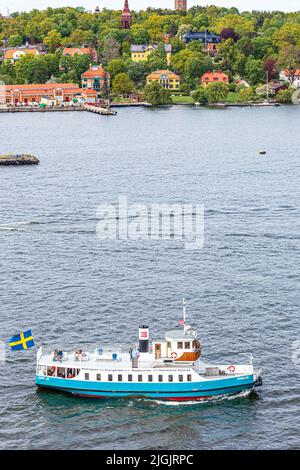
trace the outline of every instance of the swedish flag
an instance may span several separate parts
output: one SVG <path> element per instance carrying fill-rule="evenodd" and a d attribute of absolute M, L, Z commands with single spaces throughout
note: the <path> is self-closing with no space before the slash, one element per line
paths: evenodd
<path fill-rule="evenodd" d="M 12 350 L 25 350 L 27 349 L 35 346 L 31 330 L 28 330 L 12 337 L 9 341 L 9 346 L 10 346 Z"/>

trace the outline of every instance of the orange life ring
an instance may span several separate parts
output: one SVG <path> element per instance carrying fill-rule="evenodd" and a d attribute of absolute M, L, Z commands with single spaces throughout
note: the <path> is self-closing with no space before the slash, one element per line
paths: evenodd
<path fill-rule="evenodd" d="M 228 367 L 227 370 L 232 373 L 235 372 L 235 366 L 232 365 Z"/>
<path fill-rule="evenodd" d="M 171 354 L 171 358 L 174 359 L 178 358 L 177 357 L 177 353 L 176 352 L 172 352 Z"/>

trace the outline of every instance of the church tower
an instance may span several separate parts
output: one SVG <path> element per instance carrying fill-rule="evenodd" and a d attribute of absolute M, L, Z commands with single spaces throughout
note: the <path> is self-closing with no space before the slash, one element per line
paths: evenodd
<path fill-rule="evenodd" d="M 186 11 L 187 11 L 187 0 L 175 0 L 175 10 Z"/>
<path fill-rule="evenodd" d="M 121 18 L 122 29 L 130 29 L 132 22 L 132 16 L 129 7 L 128 0 L 125 0 L 124 5 L 124 6 Z"/>

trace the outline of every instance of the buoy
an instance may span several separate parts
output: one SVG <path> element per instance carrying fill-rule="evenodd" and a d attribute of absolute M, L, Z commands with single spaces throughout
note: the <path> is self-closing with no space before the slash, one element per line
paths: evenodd
<path fill-rule="evenodd" d="M 265 150 L 261 150 L 259 153 L 262 155 L 265 155 L 267 152 Z"/>

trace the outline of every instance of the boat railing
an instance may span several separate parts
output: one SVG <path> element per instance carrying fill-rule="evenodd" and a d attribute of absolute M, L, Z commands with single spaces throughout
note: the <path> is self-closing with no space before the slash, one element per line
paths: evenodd
<path fill-rule="evenodd" d="M 248 352 L 239 352 L 235 351 L 231 352 L 227 351 L 229 352 L 222 352 L 222 353 L 221 357 L 220 355 L 208 354 L 207 359 L 211 363 L 223 364 L 224 363 L 224 359 L 229 362 L 232 363 L 244 365 L 246 363 L 245 362 L 251 365 L 253 364 L 253 354 Z"/>

